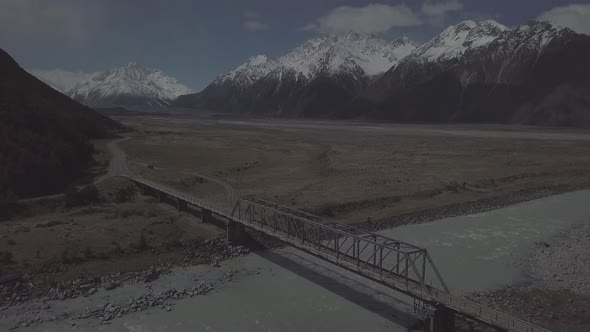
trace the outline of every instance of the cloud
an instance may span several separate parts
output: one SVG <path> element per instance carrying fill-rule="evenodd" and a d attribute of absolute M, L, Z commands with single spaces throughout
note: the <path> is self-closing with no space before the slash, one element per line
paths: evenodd
<path fill-rule="evenodd" d="M 446 2 L 440 2 L 434 3 L 430 0 L 425 1 L 421 7 L 421 11 L 424 15 L 431 16 L 445 16 L 448 12 L 459 11 L 463 10 L 464 6 L 459 0 L 450 0 Z"/>
<path fill-rule="evenodd" d="M 42 0 L 1 0 L 0 5 L 0 28 L 3 32 L 0 41 L 8 41 L 17 42 L 24 45 L 34 43 L 79 44 L 89 39 L 92 33 L 100 27 L 102 8 L 99 1 L 54 0 L 50 1 Z"/>
<path fill-rule="evenodd" d="M 245 11 L 243 15 L 245 18 L 250 19 L 255 19 L 259 18 L 259 14 L 257 12 L 253 11 Z"/>
<path fill-rule="evenodd" d="M 300 28 L 302 31 L 311 31 L 324 34 L 340 34 L 352 31 L 367 33 L 379 33 L 387 31 L 394 27 L 405 27 L 421 25 L 423 23 L 413 10 L 404 5 L 370 4 L 364 7 L 341 6 L 332 10 L 326 15 L 318 19 L 315 23 L 311 23 Z"/>
<path fill-rule="evenodd" d="M 246 20 L 244 21 L 243 25 L 247 30 L 255 32 L 258 31 L 266 30 L 270 28 L 270 25 L 261 21 L 259 13 L 254 11 L 246 11 L 242 14 Z"/>
<path fill-rule="evenodd" d="M 243 23 L 245 28 L 251 31 L 260 31 L 269 29 L 271 27 L 267 24 L 256 20 L 248 20 Z"/>
<path fill-rule="evenodd" d="M 545 21 L 558 25 L 571 28 L 573 30 L 579 33 L 590 34 L 590 5 L 584 4 L 574 4 L 555 8 L 554 8 L 542 14 L 538 18 L 538 20 Z"/>

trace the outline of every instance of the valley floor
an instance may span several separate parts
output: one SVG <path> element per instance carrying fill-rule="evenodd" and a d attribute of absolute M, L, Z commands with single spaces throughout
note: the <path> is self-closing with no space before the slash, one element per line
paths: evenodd
<path fill-rule="evenodd" d="M 558 193 L 586 188 L 590 185 L 590 133 L 551 128 L 544 129 L 495 126 L 404 126 L 338 122 L 205 120 L 193 118 L 156 117 L 121 117 L 123 122 L 137 131 L 119 145 L 126 151 L 131 171 L 144 177 L 160 181 L 221 205 L 229 205 L 228 194 L 253 195 L 312 212 L 339 221 L 373 229 L 380 229 L 484 211 Z M 7 309 L 5 317 L 11 317 L 11 327 L 35 325 L 34 312 L 48 313 L 36 303 L 91 296 L 95 292 L 136 282 L 149 282 L 169 273 L 176 267 L 205 263 L 215 265 L 220 261 L 244 254 L 245 248 L 226 248 L 219 240 L 224 230 L 195 221 L 194 217 L 177 211 L 133 191 L 125 179 L 110 178 L 98 184 L 100 200 L 87 206 L 64 207 L 61 199 L 30 203 L 28 215 L 0 222 L 0 271 L 4 277 L 20 276 L 20 282 L 0 286 L 0 312 Z M 164 296 L 134 302 L 135 307 L 106 307 L 82 313 L 105 323 L 124 314 L 152 307 L 167 308 L 171 301 L 207 293 L 210 287 L 195 283 L 184 294 L 169 293 Z M 547 318 L 548 322 L 562 327 L 569 316 L 551 318 L 553 314 L 586 303 L 587 299 L 550 287 L 533 290 L 536 299 L 560 293 L 558 307 L 540 308 L 529 316 Z M 481 297 L 495 306 L 520 313 L 514 303 L 503 301 L 507 292 Z M 8 313 L 23 303 L 30 309 L 25 320 Z M 540 253 L 557 259 L 564 254 L 555 242 L 551 251 Z M 586 328 L 587 312 L 579 312 L 580 327 Z M 530 295 L 519 289 L 515 301 L 526 300 Z M 59 321 L 76 317 L 54 317 L 48 314 L 43 319 Z M 223 281 L 229 278 L 224 274 L 214 277 Z"/>
<path fill-rule="evenodd" d="M 469 213 L 512 204 L 521 201 L 587 187 L 590 183 L 590 133 L 549 128 L 523 128 L 503 126 L 438 126 L 384 125 L 345 122 L 259 121 L 208 121 L 190 118 L 130 117 L 120 119 L 137 130 L 136 137 L 123 143 L 133 171 L 143 176 L 159 180 L 222 204 L 227 189 L 203 177 L 211 177 L 231 185 L 243 195 L 252 195 L 305 210 L 346 223 L 370 223 L 376 228 L 393 226 L 402 223 L 431 220 L 452 215 Z"/>

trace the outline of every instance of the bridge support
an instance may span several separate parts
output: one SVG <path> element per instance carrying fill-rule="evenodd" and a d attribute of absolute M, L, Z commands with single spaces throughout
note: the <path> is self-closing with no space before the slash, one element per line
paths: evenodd
<path fill-rule="evenodd" d="M 159 202 L 162 202 L 164 197 L 163 198 L 164 194 L 160 191 L 158 189 L 157 193 L 157 197 Z"/>
<path fill-rule="evenodd" d="M 177 202 L 177 207 L 178 211 L 182 211 L 187 209 L 187 202 L 177 198 L 176 200 Z"/>
<path fill-rule="evenodd" d="M 455 332 L 455 315 L 454 311 L 448 308 L 443 306 L 438 306 L 434 311 L 433 315 L 425 320 L 424 329 L 425 332 Z"/>
<path fill-rule="evenodd" d="M 237 222 L 230 220 L 227 223 L 227 236 L 226 241 L 229 243 L 242 243 L 245 237 L 245 233 L 244 226 L 241 224 Z"/>
<path fill-rule="evenodd" d="M 209 210 L 202 208 L 201 209 L 201 219 L 202 223 L 211 223 L 212 221 L 212 212 Z"/>

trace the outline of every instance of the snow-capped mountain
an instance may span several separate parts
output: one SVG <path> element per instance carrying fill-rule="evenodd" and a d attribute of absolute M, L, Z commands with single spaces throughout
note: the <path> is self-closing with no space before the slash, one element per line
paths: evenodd
<path fill-rule="evenodd" d="M 264 55 L 257 55 L 252 57 L 246 62 L 227 74 L 221 75 L 211 84 L 216 85 L 221 85 L 226 83 L 230 83 L 243 88 L 247 88 L 256 82 L 256 81 L 265 76 L 280 66 L 280 62 L 276 59 L 270 58 Z"/>
<path fill-rule="evenodd" d="M 131 61 L 127 66 L 110 70 L 92 75 L 89 79 L 80 82 L 64 93 L 82 103 L 92 107 L 102 108 L 109 107 L 120 107 L 143 110 L 154 110 L 168 106 L 176 98 L 181 95 L 192 93 L 191 89 L 180 83 L 176 79 L 166 75 L 159 70 L 143 67 Z"/>
<path fill-rule="evenodd" d="M 311 39 L 277 60 L 261 56 L 254 57 L 228 74 L 222 75 L 200 93 L 180 97 L 174 105 L 185 107 L 290 117 L 357 117 L 415 122 L 489 122 L 558 125 L 590 125 L 590 61 L 590 37 L 546 22 L 529 22 L 511 29 L 495 21 L 489 20 L 481 22 L 465 21 L 449 27 L 426 43 L 418 46 L 404 38 L 391 43 L 373 36 L 351 33 L 345 36 L 327 36 Z"/>
<path fill-rule="evenodd" d="M 384 73 L 413 50 L 417 46 L 406 38 L 390 42 L 377 37 L 351 32 L 344 36 L 330 36 L 311 39 L 279 59 L 282 66 L 272 74 L 277 75 L 290 71 L 294 72 L 298 78 L 309 80 L 320 74 L 326 74 L 333 75 L 341 73 L 345 74 L 352 70 L 360 68 L 365 76 L 370 77 Z"/>
<path fill-rule="evenodd" d="M 245 63 L 229 73 L 220 76 L 204 90 L 197 94 L 180 97 L 174 105 L 180 107 L 190 107 L 229 111 L 262 113 L 266 114 L 300 116 L 310 112 L 311 108 L 328 117 L 353 96 L 363 90 L 373 80 L 396 64 L 417 46 L 406 38 L 390 42 L 377 37 L 352 32 L 344 36 L 325 36 L 312 39 L 276 60 L 260 55 L 251 58 Z M 339 103 L 327 104 L 323 102 L 336 97 Z"/>
<path fill-rule="evenodd" d="M 101 108 L 119 107 L 142 110 L 155 110 L 167 106 L 180 95 L 189 94 L 194 91 L 175 79 L 166 75 L 158 69 L 145 68 L 131 61 L 127 66 L 106 71 L 93 73 L 75 72 L 58 69 L 50 70 L 42 70 L 34 69 L 29 72 L 56 90 L 82 103 L 92 107 Z"/>
<path fill-rule="evenodd" d="M 579 116 L 579 105 L 590 104 L 590 99 L 582 94 L 586 82 L 590 82 L 590 66 L 584 58 L 590 50 L 590 38 L 566 28 L 562 28 L 545 22 L 529 22 L 511 30 L 496 22 L 490 21 L 478 22 L 467 21 L 448 28 L 430 41 L 419 47 L 369 87 L 366 93 L 356 99 L 351 108 L 351 114 L 401 121 L 427 121 L 510 122 L 544 124 L 564 124 Z"/>
<path fill-rule="evenodd" d="M 432 40 L 416 48 L 405 61 L 417 61 L 419 60 L 428 62 L 445 61 L 461 57 L 468 51 L 484 47 L 488 45 L 495 40 L 504 32 L 510 29 L 492 20 L 489 20 L 477 23 L 473 21 L 464 21 L 454 26 L 450 26 Z"/>
<path fill-rule="evenodd" d="M 79 71 L 70 71 L 59 69 L 44 70 L 42 69 L 32 69 L 28 71 L 39 79 L 53 88 L 58 91 L 62 92 L 62 93 L 72 88 L 77 84 L 82 81 L 89 79 L 97 73 L 87 73 Z"/>

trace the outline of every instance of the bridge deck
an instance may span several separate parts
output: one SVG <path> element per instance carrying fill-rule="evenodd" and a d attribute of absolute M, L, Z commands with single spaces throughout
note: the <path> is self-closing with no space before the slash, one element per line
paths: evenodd
<path fill-rule="evenodd" d="M 413 297 L 432 304 L 444 305 L 460 314 L 508 331 L 537 332 L 550 332 L 552 331 L 525 320 L 498 311 L 450 293 L 426 250 L 421 248 L 376 234 L 366 232 L 350 226 L 338 224 L 304 212 L 295 210 L 255 198 L 244 198 L 237 201 L 233 211 L 228 210 L 145 179 L 129 176 L 131 180 L 191 205 L 208 210 L 231 221 L 236 222 L 279 239 L 299 249 L 307 252 Z M 434 273 L 443 290 L 426 284 L 426 269 L 427 265 Z"/>

